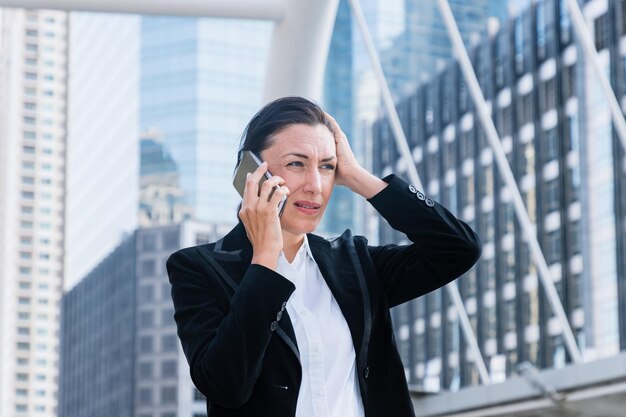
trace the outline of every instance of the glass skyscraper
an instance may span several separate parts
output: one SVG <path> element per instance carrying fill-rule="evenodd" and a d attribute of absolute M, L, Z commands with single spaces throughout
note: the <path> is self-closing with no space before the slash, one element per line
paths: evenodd
<path fill-rule="evenodd" d="M 141 24 L 140 67 L 140 127 L 142 131 L 150 130 L 157 133 L 164 147 L 178 167 L 183 203 L 190 208 L 192 217 L 197 220 L 236 223 L 237 194 L 232 185 L 232 172 L 236 162 L 236 152 L 242 132 L 247 122 L 261 105 L 261 95 L 272 26 L 270 22 L 252 21 L 238 21 L 204 18 L 143 17 Z"/>
<path fill-rule="evenodd" d="M 614 355 L 626 346 L 624 262 L 626 202 L 624 153 L 612 129 L 608 107 L 588 63 L 573 40 L 571 24 L 563 0 L 540 0 L 502 24 L 499 31 L 485 36 L 469 52 L 486 100 L 491 104 L 494 121 L 547 262 L 558 293 L 584 358 L 589 360 Z M 412 156 L 425 188 L 424 192 L 453 211 L 477 231 L 483 243 L 483 256 L 475 267 L 458 280 L 461 295 L 492 379 L 496 382 L 516 373 L 519 363 L 528 362 L 539 368 L 562 367 L 570 361 L 564 345 L 561 329 L 539 283 L 537 271 L 513 212 L 511 194 L 501 179 L 457 62 L 451 60 L 437 76 L 397 103 L 407 133 Z M 478 383 L 478 373 L 459 329 L 457 314 L 446 291 L 439 290 L 393 310 L 398 345 L 410 384 L 432 390 L 455 390 L 459 387 Z M 585 4 L 584 11 L 602 62 L 623 102 L 625 57 L 620 45 L 625 37 L 624 17 L 618 4 L 592 0 Z M 375 123 L 375 173 L 406 172 L 385 119 Z M 400 241 L 404 238 L 388 227 L 380 227 L 381 241 Z"/>
<path fill-rule="evenodd" d="M 436 75 L 438 71 L 451 56 L 451 47 L 435 0 L 422 1 L 412 0 L 363 0 L 361 5 L 393 97 L 397 101 L 417 87 L 419 82 Z M 340 0 L 326 71 L 323 101 L 326 109 L 334 115 L 350 140 L 356 156 L 367 166 L 371 166 L 371 124 L 382 112 L 380 91 L 359 30 L 353 18 L 347 0 Z M 369 217 L 364 210 L 363 200 L 339 186 L 335 191 L 321 228 L 330 235 L 340 233 L 348 226 L 358 233 L 367 233 L 367 223 Z M 491 0 L 474 1 L 452 0 L 450 4 L 466 44 L 470 44 L 471 37 L 477 41 L 484 30 L 488 16 L 505 16 L 508 2 Z"/>

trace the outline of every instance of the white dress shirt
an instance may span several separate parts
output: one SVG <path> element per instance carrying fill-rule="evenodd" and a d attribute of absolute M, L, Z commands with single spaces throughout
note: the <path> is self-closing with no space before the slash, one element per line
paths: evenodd
<path fill-rule="evenodd" d="M 305 235 L 303 243 L 291 265 L 281 253 L 276 271 L 295 284 L 296 288 L 287 303 L 287 310 L 294 328 L 302 367 L 302 380 L 297 402 L 296 417 L 364 417 L 364 413 L 356 371 L 356 357 L 349 327 L 339 307 L 313 258 Z"/>

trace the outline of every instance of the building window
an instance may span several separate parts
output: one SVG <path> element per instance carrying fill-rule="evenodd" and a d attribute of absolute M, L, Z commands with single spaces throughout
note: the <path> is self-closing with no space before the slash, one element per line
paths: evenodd
<path fill-rule="evenodd" d="M 153 400 L 153 392 L 151 388 L 141 388 L 139 391 L 139 404 L 142 405 L 148 405 L 152 404 Z"/>
<path fill-rule="evenodd" d="M 163 243 L 164 249 L 177 249 L 179 245 L 179 233 L 177 229 L 175 230 L 165 231 L 162 236 L 163 236 Z"/>
<path fill-rule="evenodd" d="M 548 181 L 545 185 L 545 202 L 546 212 L 550 212 L 559 208 L 559 183 L 558 178 Z"/>
<path fill-rule="evenodd" d="M 139 342 L 139 344 L 140 352 L 145 353 L 149 353 L 153 352 L 154 348 L 154 341 L 152 337 L 153 336 L 141 336 Z"/>
<path fill-rule="evenodd" d="M 541 113 L 545 113 L 549 110 L 556 108 L 556 80 L 554 77 L 540 83 L 539 93 L 540 97 L 540 109 Z"/>
<path fill-rule="evenodd" d="M 147 260 L 143 260 L 141 264 L 142 276 L 151 276 L 155 275 L 156 268 L 155 267 L 155 261 L 152 259 L 145 259 Z"/>
<path fill-rule="evenodd" d="M 142 238 L 142 247 L 143 251 L 152 251 L 156 250 L 156 239 L 154 234 L 144 234 Z"/>
<path fill-rule="evenodd" d="M 172 377 L 176 377 L 177 375 L 177 361 L 173 360 L 166 360 L 161 363 L 161 376 L 165 378 Z"/>
<path fill-rule="evenodd" d="M 470 130 L 461 133 L 459 141 L 460 143 L 460 149 L 461 159 L 463 160 L 467 159 L 474 158 L 474 148 L 475 148 L 473 132 L 471 128 Z"/>
<path fill-rule="evenodd" d="M 30 351 L 30 343 L 26 342 L 19 342 L 16 344 L 17 350 L 22 351 Z"/>
<path fill-rule="evenodd" d="M 162 387 L 161 390 L 161 403 L 164 404 L 175 404 L 177 401 L 177 387 L 175 386 L 168 386 L 166 387 Z"/>
<path fill-rule="evenodd" d="M 546 256 L 546 260 L 549 264 L 561 261 L 560 260 L 561 254 L 561 242 L 560 235 L 559 230 L 548 233 L 546 237 L 546 244 L 545 248 Z"/>
<path fill-rule="evenodd" d="M 533 121 L 532 98 L 532 92 L 531 92 L 519 97 L 518 102 L 518 127 L 524 126 L 524 125 Z"/>
<path fill-rule="evenodd" d="M 164 335 L 161 340 L 162 342 L 162 351 L 165 352 L 171 352 L 176 351 L 178 344 L 177 336 L 175 335 Z"/>
<path fill-rule="evenodd" d="M 174 312 L 172 308 L 167 308 L 162 311 L 161 316 L 162 314 L 161 321 L 161 327 L 165 327 L 176 324 L 173 318 L 174 316 Z"/>
<path fill-rule="evenodd" d="M 139 288 L 139 302 L 144 303 L 148 303 L 154 301 L 154 287 L 151 285 L 144 285 Z"/>
<path fill-rule="evenodd" d="M 608 12 L 604 14 L 598 17 L 594 22 L 594 38 L 596 49 L 599 51 L 609 46 L 610 40 L 610 24 Z"/>
<path fill-rule="evenodd" d="M 139 376 L 142 378 L 151 378 L 154 376 L 153 367 L 153 363 L 151 362 L 141 362 L 139 365 Z"/>
<path fill-rule="evenodd" d="M 545 161 L 547 162 L 552 160 L 558 157 L 559 152 L 558 145 L 559 147 L 558 140 L 558 134 L 556 128 L 552 128 L 545 132 L 544 143 Z"/>
<path fill-rule="evenodd" d="M 154 318 L 154 313 L 151 311 L 142 311 L 139 316 L 140 318 L 140 326 L 143 328 L 149 328 L 153 326 L 155 321 Z"/>
<path fill-rule="evenodd" d="M 569 242 L 572 254 L 576 254 L 581 252 L 581 223 L 578 221 L 571 223 L 571 237 Z"/>
<path fill-rule="evenodd" d="M 206 233 L 198 233 L 196 236 L 196 245 L 201 245 L 206 244 L 211 242 L 211 239 L 210 234 Z"/>
<path fill-rule="evenodd" d="M 565 67 L 562 73 L 562 88 L 563 100 L 566 101 L 571 97 L 575 95 L 576 69 L 576 63 Z"/>
<path fill-rule="evenodd" d="M 474 174 L 466 177 L 464 175 L 461 179 L 461 199 L 463 206 L 473 205 L 475 196 L 474 179 Z"/>
<path fill-rule="evenodd" d="M 497 129 L 500 137 L 510 136 L 512 132 L 511 105 L 503 108 L 499 108 L 497 112 Z"/>

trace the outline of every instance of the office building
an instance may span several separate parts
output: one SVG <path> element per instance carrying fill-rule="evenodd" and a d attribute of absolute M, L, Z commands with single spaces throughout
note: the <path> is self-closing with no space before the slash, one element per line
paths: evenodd
<path fill-rule="evenodd" d="M 69 289 L 109 253 L 129 233 L 136 229 L 138 224 L 139 162 L 139 74 L 140 16 L 131 15 L 73 12 L 70 16 L 69 109 L 68 142 L 67 219 L 67 252 L 65 289 Z"/>
<path fill-rule="evenodd" d="M 416 87 L 420 81 L 430 76 L 451 54 L 451 47 L 435 1 L 423 1 L 405 0 L 392 2 L 375 0 L 361 1 L 364 15 L 394 99 L 398 99 Z M 347 0 L 340 0 L 335 25 L 330 47 L 322 102 L 326 110 L 333 114 L 346 134 L 357 157 L 366 167 L 371 168 L 371 125 L 381 112 L 381 96 L 363 40 Z M 323 234 L 336 235 L 349 227 L 359 234 L 368 233 L 367 220 L 372 215 L 367 213 L 364 200 L 342 187 L 336 187 L 320 230 Z M 478 2 L 450 1 L 451 7 L 459 23 L 460 29 L 466 42 L 478 37 L 488 16 L 494 13 L 504 15 L 507 2 L 482 0 Z"/>
<path fill-rule="evenodd" d="M 56 416 L 57 404 L 59 306 L 64 273 L 65 179 L 66 166 L 67 15 L 61 12 L 7 9 L 0 9 L 0 237 L 0 365 L 0 417 L 33 416 Z"/>
<path fill-rule="evenodd" d="M 238 196 L 231 183 L 240 137 L 247 122 L 261 105 L 261 95 L 272 26 L 270 22 L 209 18 L 130 16 L 89 13 L 76 13 L 72 15 L 71 108 L 68 201 L 68 289 L 129 234 L 145 221 L 140 192 L 142 185 L 155 179 L 141 178 L 140 156 L 142 135 L 147 132 L 158 139 L 163 151 L 178 168 L 178 197 L 181 217 L 213 222 L 235 222 Z"/>
<path fill-rule="evenodd" d="M 571 24 L 563 0 L 540 0 L 509 20 L 469 50 L 471 58 L 506 153 L 571 326 L 585 360 L 616 355 L 626 344 L 626 326 L 623 319 L 626 308 L 624 218 L 626 214 L 624 153 L 612 129 L 608 107 L 589 64 L 575 44 Z M 427 195 L 441 202 L 477 231 L 483 243 L 483 255 L 478 264 L 458 281 L 464 303 L 492 379 L 497 382 L 515 373 L 519 363 L 528 362 L 539 368 L 561 367 L 570 361 L 563 342 L 561 328 L 547 301 L 513 210 L 510 191 L 504 186 L 457 63 L 452 60 L 432 79 L 397 104 L 412 154 Z M 455 390 L 462 386 L 478 383 L 478 374 L 458 325 L 458 318 L 446 291 L 440 290 L 394 309 L 396 335 L 409 383 L 431 390 Z M 603 64 L 619 97 L 624 104 L 625 25 L 619 4 L 591 0 L 582 7 Z M 406 173 L 405 161 L 401 160 L 387 122 L 381 119 L 374 127 L 375 171 L 379 174 Z M 406 241 L 398 233 L 382 225 L 380 241 Z"/>
<path fill-rule="evenodd" d="M 190 207 L 192 216 L 195 220 L 214 222 L 235 222 L 238 196 L 232 185 L 232 177 L 240 138 L 246 124 L 262 104 L 261 97 L 272 26 L 270 22 L 203 18 L 157 17 L 143 17 L 141 25 L 140 74 L 140 115 L 139 120 L 141 131 L 151 130 L 158 133 L 163 147 L 179 167 L 179 177 L 184 205 Z"/>
<path fill-rule="evenodd" d="M 103 416 L 130 417 L 206 417 L 206 400 L 193 386 L 186 361 L 176 333 L 169 283 L 164 264 L 170 254 L 179 248 L 214 241 L 229 230 L 230 226 L 185 222 L 179 225 L 158 226 L 138 229 L 130 235 L 64 296 L 62 304 L 61 367 L 59 417 Z"/>

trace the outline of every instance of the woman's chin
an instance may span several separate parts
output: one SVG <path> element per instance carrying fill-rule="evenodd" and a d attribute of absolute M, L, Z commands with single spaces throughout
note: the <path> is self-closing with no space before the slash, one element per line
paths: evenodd
<path fill-rule="evenodd" d="M 287 221 L 281 221 L 281 226 L 283 231 L 296 235 L 301 235 L 314 232 L 319 224 L 319 219 L 307 219 L 309 220 Z"/>

